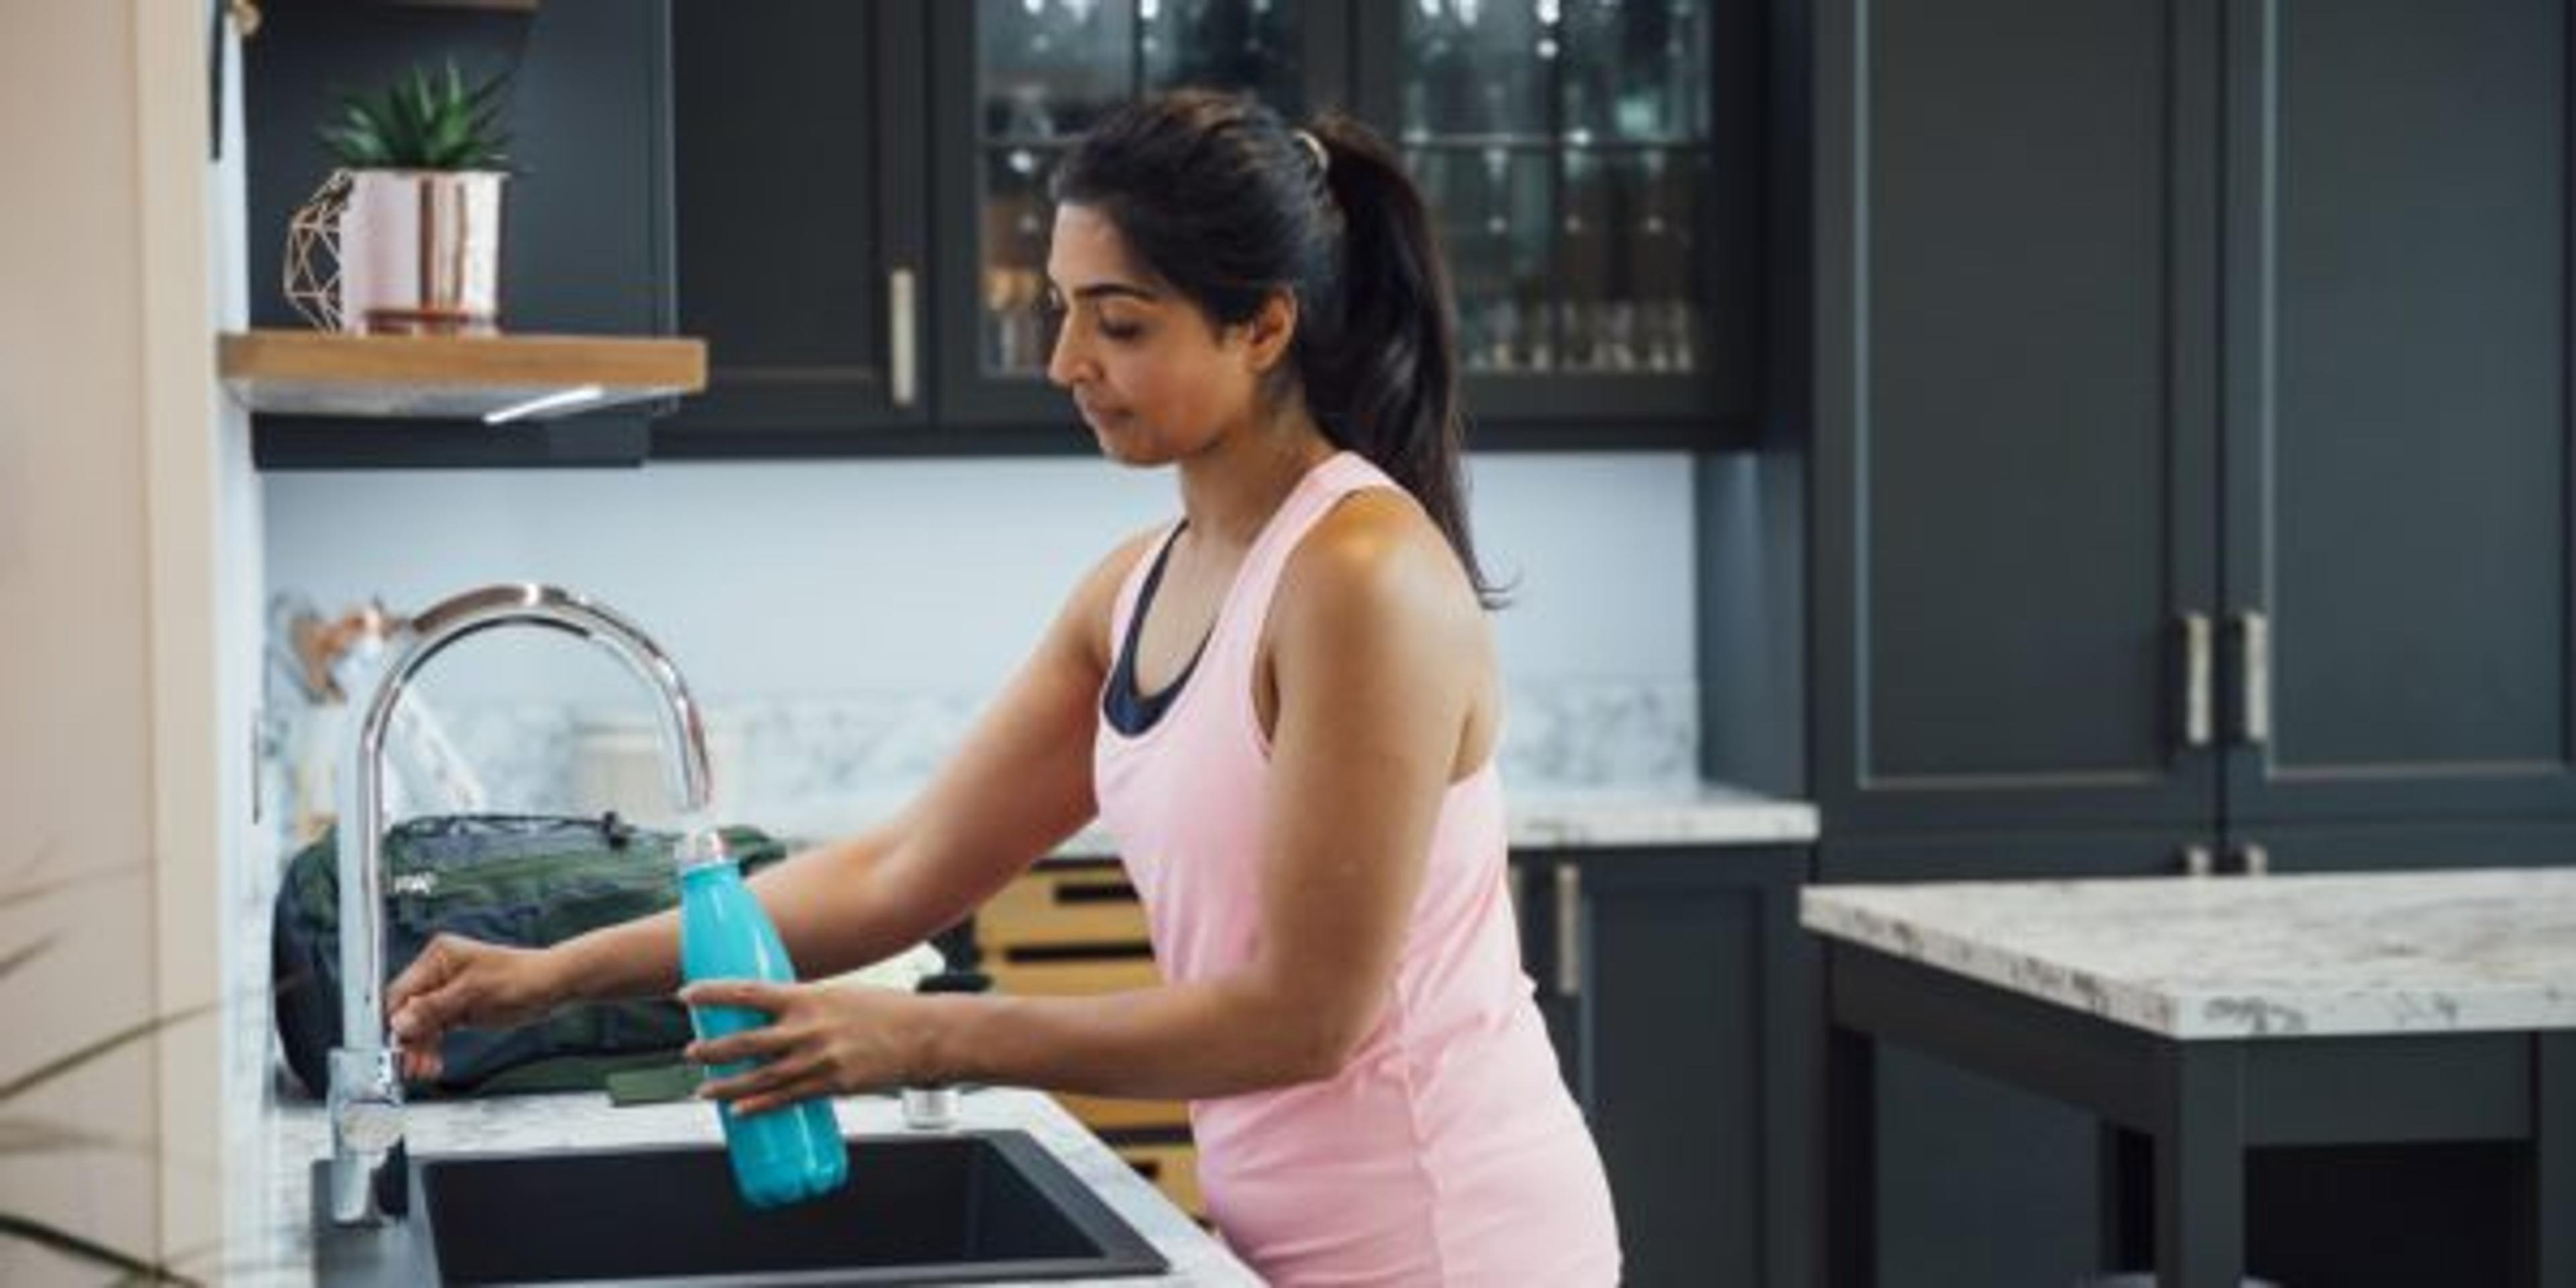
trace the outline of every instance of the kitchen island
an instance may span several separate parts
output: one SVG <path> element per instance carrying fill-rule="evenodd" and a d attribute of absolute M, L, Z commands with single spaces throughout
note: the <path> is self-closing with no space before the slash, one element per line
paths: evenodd
<path fill-rule="evenodd" d="M 1802 891 L 1800 923 L 1825 938 L 1828 1020 L 1828 1219 L 1839 1229 L 1870 1229 L 1874 1044 L 1891 1041 L 2087 1110 L 2153 1142 L 2154 1262 L 2168 1288 L 2234 1288 L 2245 1272 L 2245 1155 L 2264 1146 L 2505 1141 L 2527 1152 L 2517 1276 L 2527 1285 L 2576 1284 L 2576 871 L 2549 869 L 1823 887 Z M 1876 1278 L 1866 1238 L 1830 1237 L 1836 1284 L 1867 1284 Z"/>

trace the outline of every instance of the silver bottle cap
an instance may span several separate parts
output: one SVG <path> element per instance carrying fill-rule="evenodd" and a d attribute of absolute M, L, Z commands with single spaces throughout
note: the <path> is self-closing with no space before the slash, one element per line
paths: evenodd
<path fill-rule="evenodd" d="M 697 868 L 720 864 L 730 864 L 736 861 L 720 831 L 714 827 L 701 826 L 691 828 L 684 833 L 674 848 L 674 867 L 682 875 Z"/>

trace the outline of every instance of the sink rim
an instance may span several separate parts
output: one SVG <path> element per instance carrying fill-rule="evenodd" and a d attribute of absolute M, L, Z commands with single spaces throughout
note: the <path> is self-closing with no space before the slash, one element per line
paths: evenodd
<path fill-rule="evenodd" d="M 503 1281 L 567 1285 L 617 1282 L 692 1288 L 733 1288 L 737 1285 L 906 1284 L 963 1284 L 1058 1279 L 1118 1279 L 1168 1275 L 1173 1265 L 1152 1242 L 1033 1135 L 1021 1128 L 974 1128 L 939 1132 L 843 1133 L 855 1150 L 975 1139 L 988 1145 L 1099 1250 L 1098 1255 L 788 1271 L 770 1270 L 612 1280 Z M 443 1283 L 431 1218 L 419 1210 L 429 1168 L 451 1165 L 485 1165 L 572 1158 L 588 1159 L 724 1152 L 721 1142 L 674 1141 L 609 1146 L 440 1151 L 409 1156 L 399 1172 L 408 1186 L 406 1214 L 379 1227 L 343 1228 L 328 1222 L 326 1187 L 319 1183 L 328 1159 L 315 1160 L 313 1265 L 319 1280 L 334 1283 Z"/>

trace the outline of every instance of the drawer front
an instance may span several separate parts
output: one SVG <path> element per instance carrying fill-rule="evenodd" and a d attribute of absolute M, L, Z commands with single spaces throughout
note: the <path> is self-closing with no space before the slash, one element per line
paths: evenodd
<path fill-rule="evenodd" d="M 1177 1206 L 1195 1218 L 1204 1220 L 1206 1208 L 1197 1175 L 1195 1146 L 1187 1143 L 1140 1143 L 1117 1144 L 1116 1152 L 1141 1174 L 1154 1184 Z"/>
<path fill-rule="evenodd" d="M 984 963 L 998 991 L 1026 996 L 1082 996 L 1152 987 L 1160 981 L 1150 956 L 1022 961 L 999 956 Z M 1056 1097 L 1079 1119 L 1095 1131 L 1187 1128 L 1187 1111 L 1182 1103 L 1060 1094 Z"/>
<path fill-rule="evenodd" d="M 973 929 L 996 991 L 1027 996 L 1075 997 L 1148 988 L 1159 983 L 1143 909 L 1120 866 L 1097 862 L 1045 866 L 1015 879 L 977 911 Z M 1090 1129 L 1109 1138 L 1113 1148 L 1194 1218 L 1203 1216 L 1185 1103 L 1056 1093 L 1057 1100 Z M 1119 1139 L 1141 1133 L 1150 1139 Z"/>
<path fill-rule="evenodd" d="M 976 937 L 988 952 L 1001 953 L 1019 947 L 1132 945 L 1143 952 L 1149 936 L 1144 910 L 1122 871 L 1113 865 L 1037 870 L 1015 879 L 976 912 Z"/>
<path fill-rule="evenodd" d="M 1151 956 L 1027 960 L 998 956 L 987 960 L 983 965 L 997 991 L 1028 996 L 1080 996 L 1153 987 L 1160 981 Z"/>
<path fill-rule="evenodd" d="M 1115 1132 L 1145 1130 L 1187 1129 L 1189 1122 L 1186 1104 L 1180 1101 L 1157 1101 L 1099 1097 L 1059 1092 L 1051 1095 L 1094 1132 Z"/>

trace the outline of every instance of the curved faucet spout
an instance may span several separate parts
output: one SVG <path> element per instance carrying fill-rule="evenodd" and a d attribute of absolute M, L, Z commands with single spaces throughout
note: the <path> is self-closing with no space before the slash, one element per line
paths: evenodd
<path fill-rule="evenodd" d="M 384 668 L 348 740 L 339 786 L 339 874 L 342 1046 L 332 1054 L 330 1100 L 334 1129 L 333 1216 L 343 1223 L 373 1222 L 372 1173 L 400 1138 L 400 1093 L 382 1014 L 384 746 L 394 713 L 415 676 L 430 659 L 461 638 L 494 627 L 519 623 L 568 631 L 603 645 L 648 684 L 657 695 L 674 803 L 692 815 L 704 809 L 712 796 L 701 713 L 670 657 L 636 625 L 612 610 L 554 586 L 510 583 L 467 591 L 432 606 L 411 619 L 409 641 Z"/>

